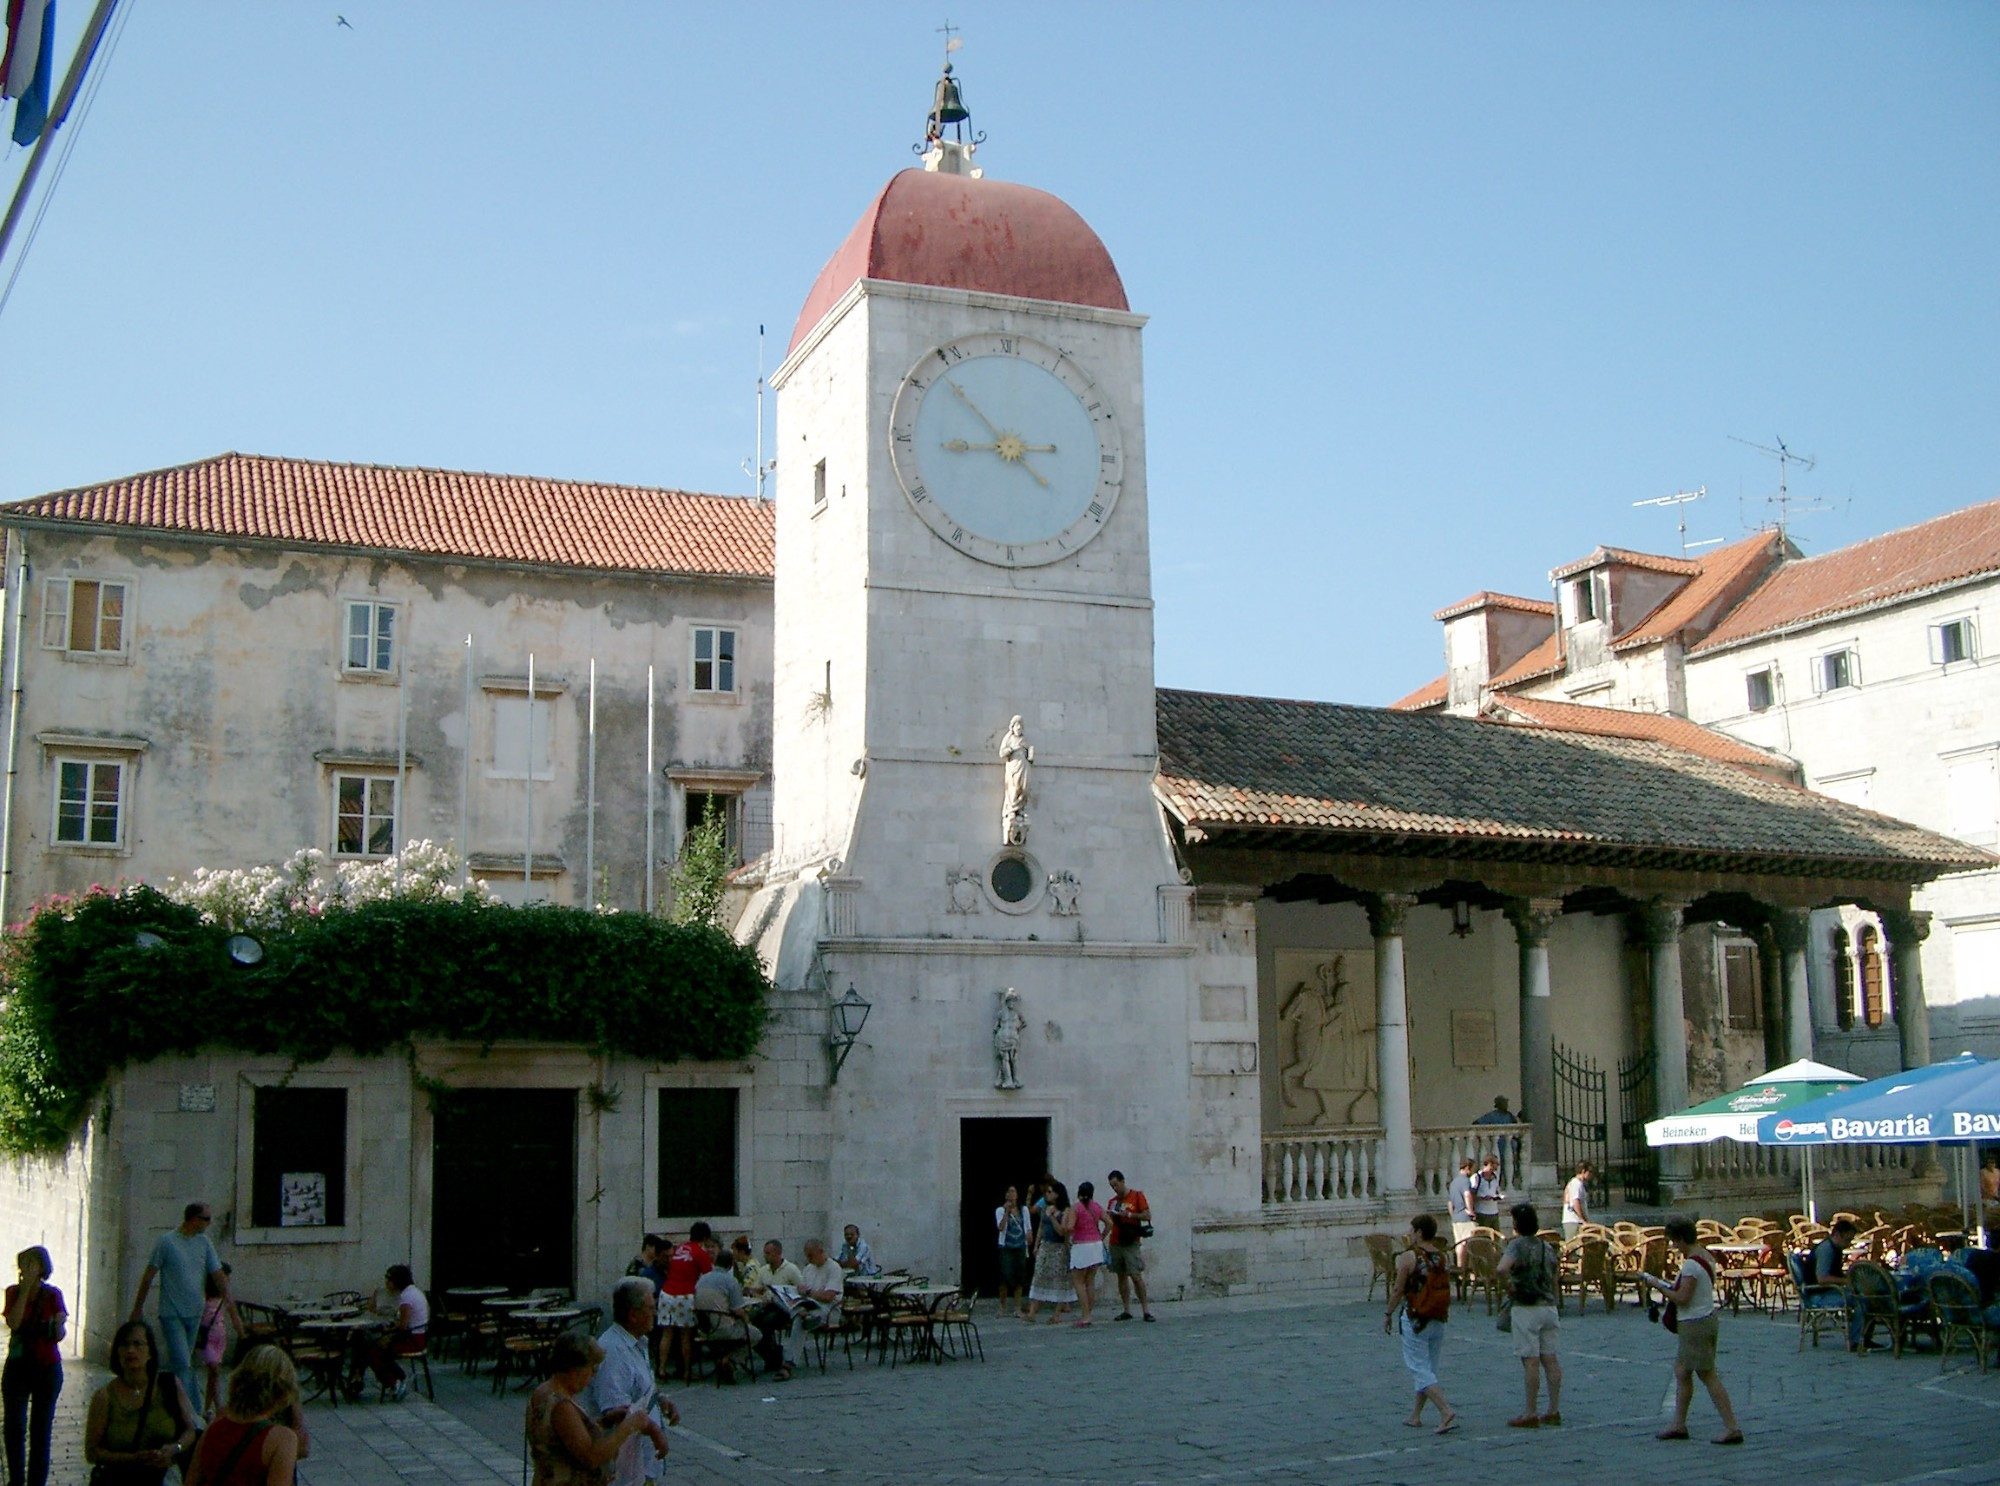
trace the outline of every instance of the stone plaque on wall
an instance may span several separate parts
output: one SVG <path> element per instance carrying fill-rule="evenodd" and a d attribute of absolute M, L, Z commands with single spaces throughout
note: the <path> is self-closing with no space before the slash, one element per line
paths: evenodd
<path fill-rule="evenodd" d="M 1275 957 L 1279 1047 L 1278 1058 L 1281 1123 L 1286 1126 L 1313 1127 L 1375 1124 L 1380 1119 L 1375 1041 L 1374 966 L 1373 950 L 1278 950 Z"/>
<path fill-rule="evenodd" d="M 217 1092 L 214 1084 L 180 1083 L 178 1089 L 178 1112 L 213 1113 L 216 1109 Z"/>
<path fill-rule="evenodd" d="M 1451 1013 L 1451 1035 L 1454 1066 L 1461 1069 L 1493 1069 L 1498 1063 L 1496 1014 L 1492 1011 L 1472 1010 L 1456 1010 Z"/>

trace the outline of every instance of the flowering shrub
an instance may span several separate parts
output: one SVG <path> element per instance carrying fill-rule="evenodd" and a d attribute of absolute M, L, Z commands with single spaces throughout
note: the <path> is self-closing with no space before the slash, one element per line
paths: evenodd
<path fill-rule="evenodd" d="M 200 871 L 161 890 L 138 883 L 47 901 L 0 939 L 0 1151 L 61 1151 L 84 1123 L 113 1073 L 159 1056 L 216 1048 L 316 1061 L 342 1050 L 368 1056 L 430 1038 L 491 1044 L 510 1039 L 565 1043 L 657 1061 L 738 1059 L 754 1053 L 764 1029 L 769 982 L 755 954 L 712 926 L 670 924 L 643 914 L 606 915 L 543 904 L 512 908 L 457 883 L 458 861 L 447 848 L 414 842 L 398 859 L 326 869 L 319 853 L 301 852 L 282 867 L 235 872 Z M 246 967 L 229 958 L 226 940 L 250 932 L 265 948 L 260 962 Z"/>

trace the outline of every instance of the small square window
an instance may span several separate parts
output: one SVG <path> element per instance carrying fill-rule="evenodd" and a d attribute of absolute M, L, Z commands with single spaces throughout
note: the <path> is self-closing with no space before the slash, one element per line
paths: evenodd
<path fill-rule="evenodd" d="M 737 632 L 730 629 L 697 626 L 692 633 L 693 658 L 692 671 L 692 691 L 699 693 L 735 693 Z"/>
<path fill-rule="evenodd" d="M 1962 618 L 1933 627 L 1933 661 L 1940 664 L 1950 664 L 1971 660 L 1976 656 L 1975 632 L 1972 619 Z"/>
<path fill-rule="evenodd" d="M 1858 666 L 1855 652 L 1843 649 L 1821 656 L 1818 661 L 1819 669 L 1820 691 L 1827 692 L 1858 686 Z"/>
<path fill-rule="evenodd" d="M 1775 699 L 1775 674 L 1771 668 L 1765 668 L 1748 673 L 1746 677 L 1747 705 L 1750 712 L 1761 712 L 1773 707 Z"/>
<path fill-rule="evenodd" d="M 386 857 L 394 854 L 396 839 L 396 779 L 392 776 L 366 775 L 335 775 L 336 814 L 335 855 L 349 857 Z"/>
<path fill-rule="evenodd" d="M 351 673 L 394 674 L 397 668 L 395 645 L 396 605 L 371 601 L 353 601 L 346 604 L 343 668 Z"/>
<path fill-rule="evenodd" d="M 49 579 L 45 585 L 42 624 L 42 647 L 77 654 L 119 654 L 125 650 L 127 595 L 126 584 L 92 579 L 62 577 Z"/>
<path fill-rule="evenodd" d="M 57 781 L 54 839 L 57 844 L 108 847 L 117 847 L 123 844 L 125 764 L 117 761 L 63 759 L 56 761 Z"/>

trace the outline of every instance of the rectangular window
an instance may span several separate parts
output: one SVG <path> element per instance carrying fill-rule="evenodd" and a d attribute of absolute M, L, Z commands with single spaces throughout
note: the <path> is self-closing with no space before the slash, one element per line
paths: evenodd
<path fill-rule="evenodd" d="M 366 775 L 338 775 L 334 776 L 336 809 L 334 854 L 349 857 L 385 857 L 395 854 L 397 836 L 396 813 L 397 780 L 392 776 Z"/>
<path fill-rule="evenodd" d="M 124 652 L 126 632 L 127 586 L 121 583 L 90 579 L 60 577 L 46 580 L 42 624 L 42 647 L 80 654 L 118 654 Z"/>
<path fill-rule="evenodd" d="M 532 724 L 533 777 L 537 779 L 554 778 L 552 740 L 556 718 L 552 698 L 538 695 L 531 710 L 528 696 L 522 694 L 495 696 L 493 758 L 490 773 L 493 777 L 520 779 L 528 777 L 530 753 L 530 728 Z"/>
<path fill-rule="evenodd" d="M 1597 595 L 1593 578 L 1588 575 L 1575 581 L 1571 586 L 1573 622 L 1581 623 L 1598 617 Z"/>
<path fill-rule="evenodd" d="M 735 693 L 737 634 L 732 628 L 696 627 L 692 632 L 693 657 L 692 674 L 692 690 L 698 693 Z"/>
<path fill-rule="evenodd" d="M 347 1089 L 259 1086 L 254 1089 L 252 1144 L 253 1150 L 250 1225 L 257 1228 L 337 1227 L 346 1225 Z"/>
<path fill-rule="evenodd" d="M 681 840 L 685 841 L 692 830 L 706 821 L 712 813 L 723 821 L 732 862 L 740 863 L 740 842 L 741 826 L 739 806 L 741 797 L 734 794 L 688 790 L 685 797 Z"/>
<path fill-rule="evenodd" d="M 738 1173 L 739 1089 L 733 1088 L 675 1088 L 658 1090 L 658 1216 L 695 1218 L 739 1212 Z"/>
<path fill-rule="evenodd" d="M 64 759 L 56 760 L 57 780 L 54 839 L 57 844 L 115 847 L 123 845 L 125 764 L 114 761 Z"/>
<path fill-rule="evenodd" d="M 1817 660 L 1819 689 L 1822 693 L 1858 686 L 1859 682 L 1858 658 L 1855 651 L 1847 648 L 1820 656 Z"/>
<path fill-rule="evenodd" d="M 1993 844 L 2000 829 L 2000 773 L 1996 773 L 1996 753 L 1990 749 L 1946 759 L 1948 827 L 1950 834 L 1971 843 L 1985 845 Z"/>
<path fill-rule="evenodd" d="M 1975 659 L 1977 653 L 1975 627 L 1971 618 L 1962 618 L 1931 627 L 1931 658 L 1933 663 L 1946 665 Z"/>
<path fill-rule="evenodd" d="M 1748 711 L 1761 712 L 1769 709 L 1775 702 L 1775 673 L 1770 667 L 1747 673 L 1746 684 Z"/>
<path fill-rule="evenodd" d="M 353 601 L 346 604 L 346 624 L 343 665 L 346 671 L 376 674 L 392 674 L 396 672 L 395 637 L 396 605 L 371 601 Z"/>
<path fill-rule="evenodd" d="M 813 498 L 815 507 L 823 506 L 827 498 L 827 475 L 826 462 L 822 459 L 814 465 L 813 475 L 814 479 Z"/>
<path fill-rule="evenodd" d="M 1722 948 L 1727 1019 L 1730 1029 L 1755 1030 L 1761 1026 L 1762 983 L 1760 957 L 1756 945 L 1747 943 L 1725 943 Z"/>

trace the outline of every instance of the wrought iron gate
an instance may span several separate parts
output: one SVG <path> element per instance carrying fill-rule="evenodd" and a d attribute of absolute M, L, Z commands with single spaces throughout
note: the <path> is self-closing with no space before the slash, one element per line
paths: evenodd
<path fill-rule="evenodd" d="M 1606 1073 L 1595 1063 L 1558 1043 L 1553 1045 L 1555 1159 L 1559 1177 L 1566 1181 L 1579 1161 L 1590 1160 L 1596 1175 L 1593 1197 L 1602 1197 L 1607 1174 Z"/>
<path fill-rule="evenodd" d="M 1651 1207 L 1660 1203 L 1658 1152 L 1646 1143 L 1644 1124 L 1657 1116 L 1655 1056 L 1651 1048 L 1620 1061 L 1618 1072 L 1621 1116 L 1619 1149 L 1616 1163 L 1623 1200 Z"/>

